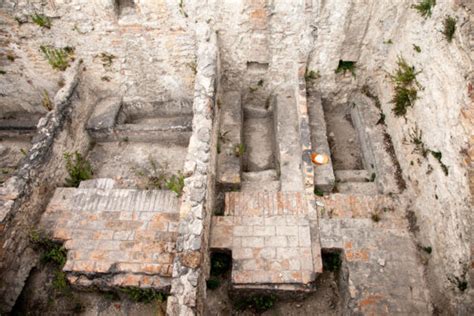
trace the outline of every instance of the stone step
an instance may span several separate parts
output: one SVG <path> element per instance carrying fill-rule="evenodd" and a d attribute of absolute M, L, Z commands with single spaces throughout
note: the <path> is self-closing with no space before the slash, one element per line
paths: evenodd
<path fill-rule="evenodd" d="M 280 188 L 280 182 L 278 181 L 256 181 L 258 182 L 250 181 L 245 181 L 241 183 L 241 192 L 254 192 L 258 191 L 271 192 L 277 192 Z"/>
<path fill-rule="evenodd" d="M 371 174 L 370 176 L 367 170 L 336 170 L 335 173 L 336 181 L 340 183 L 353 182 L 367 182 L 371 180 Z"/>
<path fill-rule="evenodd" d="M 134 119 L 129 121 L 122 125 L 125 126 L 132 125 L 140 125 L 151 126 L 157 130 L 164 130 L 177 129 L 191 131 L 192 129 L 192 115 L 188 115 L 184 116 L 160 117 L 143 117 Z"/>
<path fill-rule="evenodd" d="M 113 179 L 107 178 L 96 178 L 98 179 L 85 180 L 80 182 L 79 188 L 82 189 L 95 189 L 93 188 L 106 190 L 113 189 L 115 186 L 115 182 Z"/>
<path fill-rule="evenodd" d="M 51 205 L 63 205 L 79 211 L 90 212 L 102 211 L 121 212 L 125 211 L 175 213 L 178 212 L 179 204 L 179 199 L 174 192 L 166 190 L 146 190 L 124 189 L 113 189 L 85 188 L 81 187 L 79 188 L 62 188 L 57 190 L 50 204 Z M 107 181 L 99 181 L 95 183 L 85 183 L 84 186 L 93 185 L 108 187 L 111 183 Z M 64 197 L 69 196 L 69 199 Z"/>
<path fill-rule="evenodd" d="M 253 182 L 265 182 L 278 181 L 278 175 L 275 169 L 269 169 L 267 170 L 255 172 L 246 172 L 242 173 L 242 181 Z"/>
<path fill-rule="evenodd" d="M 307 202 L 302 192 L 280 192 L 246 191 L 244 192 L 227 192 L 225 195 L 225 215 L 242 216 L 259 216 L 294 215 L 305 215 L 309 214 L 309 210 Z"/>
<path fill-rule="evenodd" d="M 343 183 L 337 183 L 336 186 L 337 192 L 342 193 L 368 195 L 375 195 L 379 194 L 377 186 L 375 182 L 347 182 Z"/>

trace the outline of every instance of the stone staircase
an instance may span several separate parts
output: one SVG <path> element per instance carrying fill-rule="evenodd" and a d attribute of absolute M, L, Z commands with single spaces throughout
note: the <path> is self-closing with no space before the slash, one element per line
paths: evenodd
<path fill-rule="evenodd" d="M 258 172 L 246 172 L 242 173 L 242 177 L 241 190 L 243 192 L 268 191 L 273 192 L 278 191 L 280 187 L 280 183 L 278 177 L 278 175 L 275 169 L 271 169 Z"/>
<path fill-rule="evenodd" d="M 163 291 L 168 291 L 171 283 L 172 270 L 179 219 L 179 200 L 174 192 L 162 190 L 150 190 L 116 189 L 112 179 L 95 179 L 81 182 L 80 188 L 58 188 L 48 206 L 41 220 L 40 226 L 47 231 L 53 239 L 64 243 L 67 254 L 67 261 L 63 269 L 67 274 L 68 279 L 73 285 L 83 287 L 98 287 L 102 289 L 132 286 L 137 287 L 150 287 Z"/>

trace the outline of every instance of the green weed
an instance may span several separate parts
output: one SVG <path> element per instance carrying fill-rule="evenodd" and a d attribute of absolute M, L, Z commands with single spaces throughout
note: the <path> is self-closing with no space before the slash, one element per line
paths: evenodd
<path fill-rule="evenodd" d="M 417 98 L 418 89 L 419 85 L 415 77 L 420 73 L 416 71 L 414 66 L 410 66 L 402 57 L 398 57 L 397 65 L 398 67 L 394 74 L 391 75 L 391 78 L 395 85 L 394 91 L 395 93 L 391 101 L 394 105 L 392 111 L 397 116 L 405 116 L 407 112 L 408 107 L 412 107 L 414 103 Z"/>
<path fill-rule="evenodd" d="M 430 150 L 430 152 L 434 158 L 438 161 L 445 175 L 448 176 L 449 172 L 448 168 L 442 161 L 442 153 L 440 151 L 436 151 Z"/>
<path fill-rule="evenodd" d="M 422 52 L 421 51 L 421 47 L 415 44 L 413 44 L 413 49 L 418 53 Z"/>
<path fill-rule="evenodd" d="M 304 77 L 306 82 L 308 83 L 312 82 L 312 81 L 320 78 L 321 76 L 319 71 L 310 70 L 306 69 Z"/>
<path fill-rule="evenodd" d="M 416 9 L 420 14 L 423 18 L 431 17 L 433 8 L 436 4 L 436 0 L 422 0 L 417 4 L 412 6 L 412 8 Z"/>
<path fill-rule="evenodd" d="M 178 197 L 179 196 L 181 195 L 184 187 L 184 177 L 185 176 L 180 173 L 177 174 L 179 175 L 173 175 L 168 179 L 166 180 L 165 185 L 167 189 L 172 191 L 176 193 Z"/>
<path fill-rule="evenodd" d="M 48 238 L 44 232 L 33 230 L 35 231 L 30 232 L 30 240 L 33 244 L 35 248 L 42 252 L 40 260 L 44 263 L 52 263 L 58 266 L 58 267 L 62 267 L 66 263 L 67 255 L 66 249 L 61 245 Z"/>
<path fill-rule="evenodd" d="M 236 157 L 242 157 L 244 154 L 246 149 L 244 144 L 239 144 L 237 145 L 236 145 L 234 149 L 234 153 Z"/>
<path fill-rule="evenodd" d="M 102 64 L 105 69 L 110 69 L 113 63 L 113 60 L 117 58 L 115 55 L 109 53 L 103 52 L 96 56 L 96 58 L 97 56 L 100 60 Z"/>
<path fill-rule="evenodd" d="M 153 289 L 149 288 L 127 287 L 120 290 L 127 295 L 129 299 L 135 302 L 148 303 L 152 303 L 150 302 L 157 301 L 162 302 L 166 300 L 166 295 Z"/>
<path fill-rule="evenodd" d="M 449 43 L 453 41 L 455 30 L 456 32 L 456 19 L 450 16 L 447 16 L 443 22 L 443 30 L 442 32 Z"/>
<path fill-rule="evenodd" d="M 55 48 L 51 46 L 40 46 L 40 48 L 48 62 L 53 68 L 58 70 L 63 71 L 69 66 L 69 62 L 74 60 L 74 48 L 69 47 L 61 48 Z"/>
<path fill-rule="evenodd" d="M 40 27 L 43 27 L 49 29 L 51 28 L 51 19 L 48 17 L 44 15 L 36 13 L 35 13 L 31 16 L 33 23 L 34 23 Z"/>
<path fill-rule="evenodd" d="M 64 153 L 64 158 L 66 162 L 66 169 L 69 176 L 66 180 L 66 185 L 70 187 L 78 187 L 81 181 L 87 180 L 92 178 L 93 173 L 91 165 L 89 161 L 84 158 L 81 154 L 77 152 L 71 153 Z"/>

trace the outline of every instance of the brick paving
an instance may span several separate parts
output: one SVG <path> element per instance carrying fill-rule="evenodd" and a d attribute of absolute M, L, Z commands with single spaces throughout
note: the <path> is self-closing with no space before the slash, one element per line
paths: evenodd
<path fill-rule="evenodd" d="M 72 284 L 84 286 L 97 285 L 102 287 L 123 286 L 138 286 L 162 289 L 169 287 L 173 263 L 179 218 L 178 210 L 179 204 L 176 194 L 170 191 L 119 189 L 112 189 L 109 182 L 96 183 L 101 189 L 83 185 L 79 188 L 61 188 L 57 189 L 41 221 L 41 226 L 51 233 L 53 239 L 63 242 L 67 251 L 67 262 L 63 268 Z"/>
<path fill-rule="evenodd" d="M 211 236 L 211 248 L 231 249 L 233 262 L 232 273 L 232 283 L 234 288 L 281 288 L 297 290 L 311 289 L 311 283 L 321 271 L 319 240 L 312 237 L 312 228 L 311 207 L 302 192 L 228 192 L 225 197 L 226 205 L 223 217 L 213 217 L 213 232 Z"/>

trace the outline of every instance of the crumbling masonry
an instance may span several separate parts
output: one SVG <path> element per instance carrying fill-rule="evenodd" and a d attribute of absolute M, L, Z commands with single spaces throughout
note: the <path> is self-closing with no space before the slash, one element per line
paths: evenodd
<path fill-rule="evenodd" d="M 166 314 L 173 315 L 212 314 L 206 281 L 210 279 L 211 253 L 226 253 L 232 260 L 228 291 L 233 298 L 271 293 L 286 301 L 318 294 L 317 281 L 325 271 L 325 255 L 336 254 L 343 260 L 337 283 L 342 314 L 407 314 L 426 315 L 439 312 L 467 315 L 473 312 L 472 212 L 474 187 L 474 8 L 470 1 L 438 1 L 430 17 L 421 17 L 409 2 L 375 1 L 283 1 L 251 0 L 197 3 L 165 1 L 6 1 L 0 5 L 0 181 L 0 314 L 17 309 L 41 256 L 31 238 L 32 232 L 41 231 L 68 251 L 62 270 L 74 292 L 120 292 L 127 288 L 150 289 L 167 295 Z M 416 68 L 419 92 L 403 118 L 392 112 L 394 88 L 391 77 L 401 56 Z M 66 170 L 64 154 L 77 152 L 90 162 L 94 174 L 76 187 L 65 187 Z M 435 30 L 448 14 L 456 17 L 456 29 L 451 43 Z M 61 49 L 65 71 L 56 69 L 43 48 Z M 313 152 L 329 157 L 325 164 L 312 163 Z M 340 63 L 350 61 L 356 68 L 339 70 Z"/>

